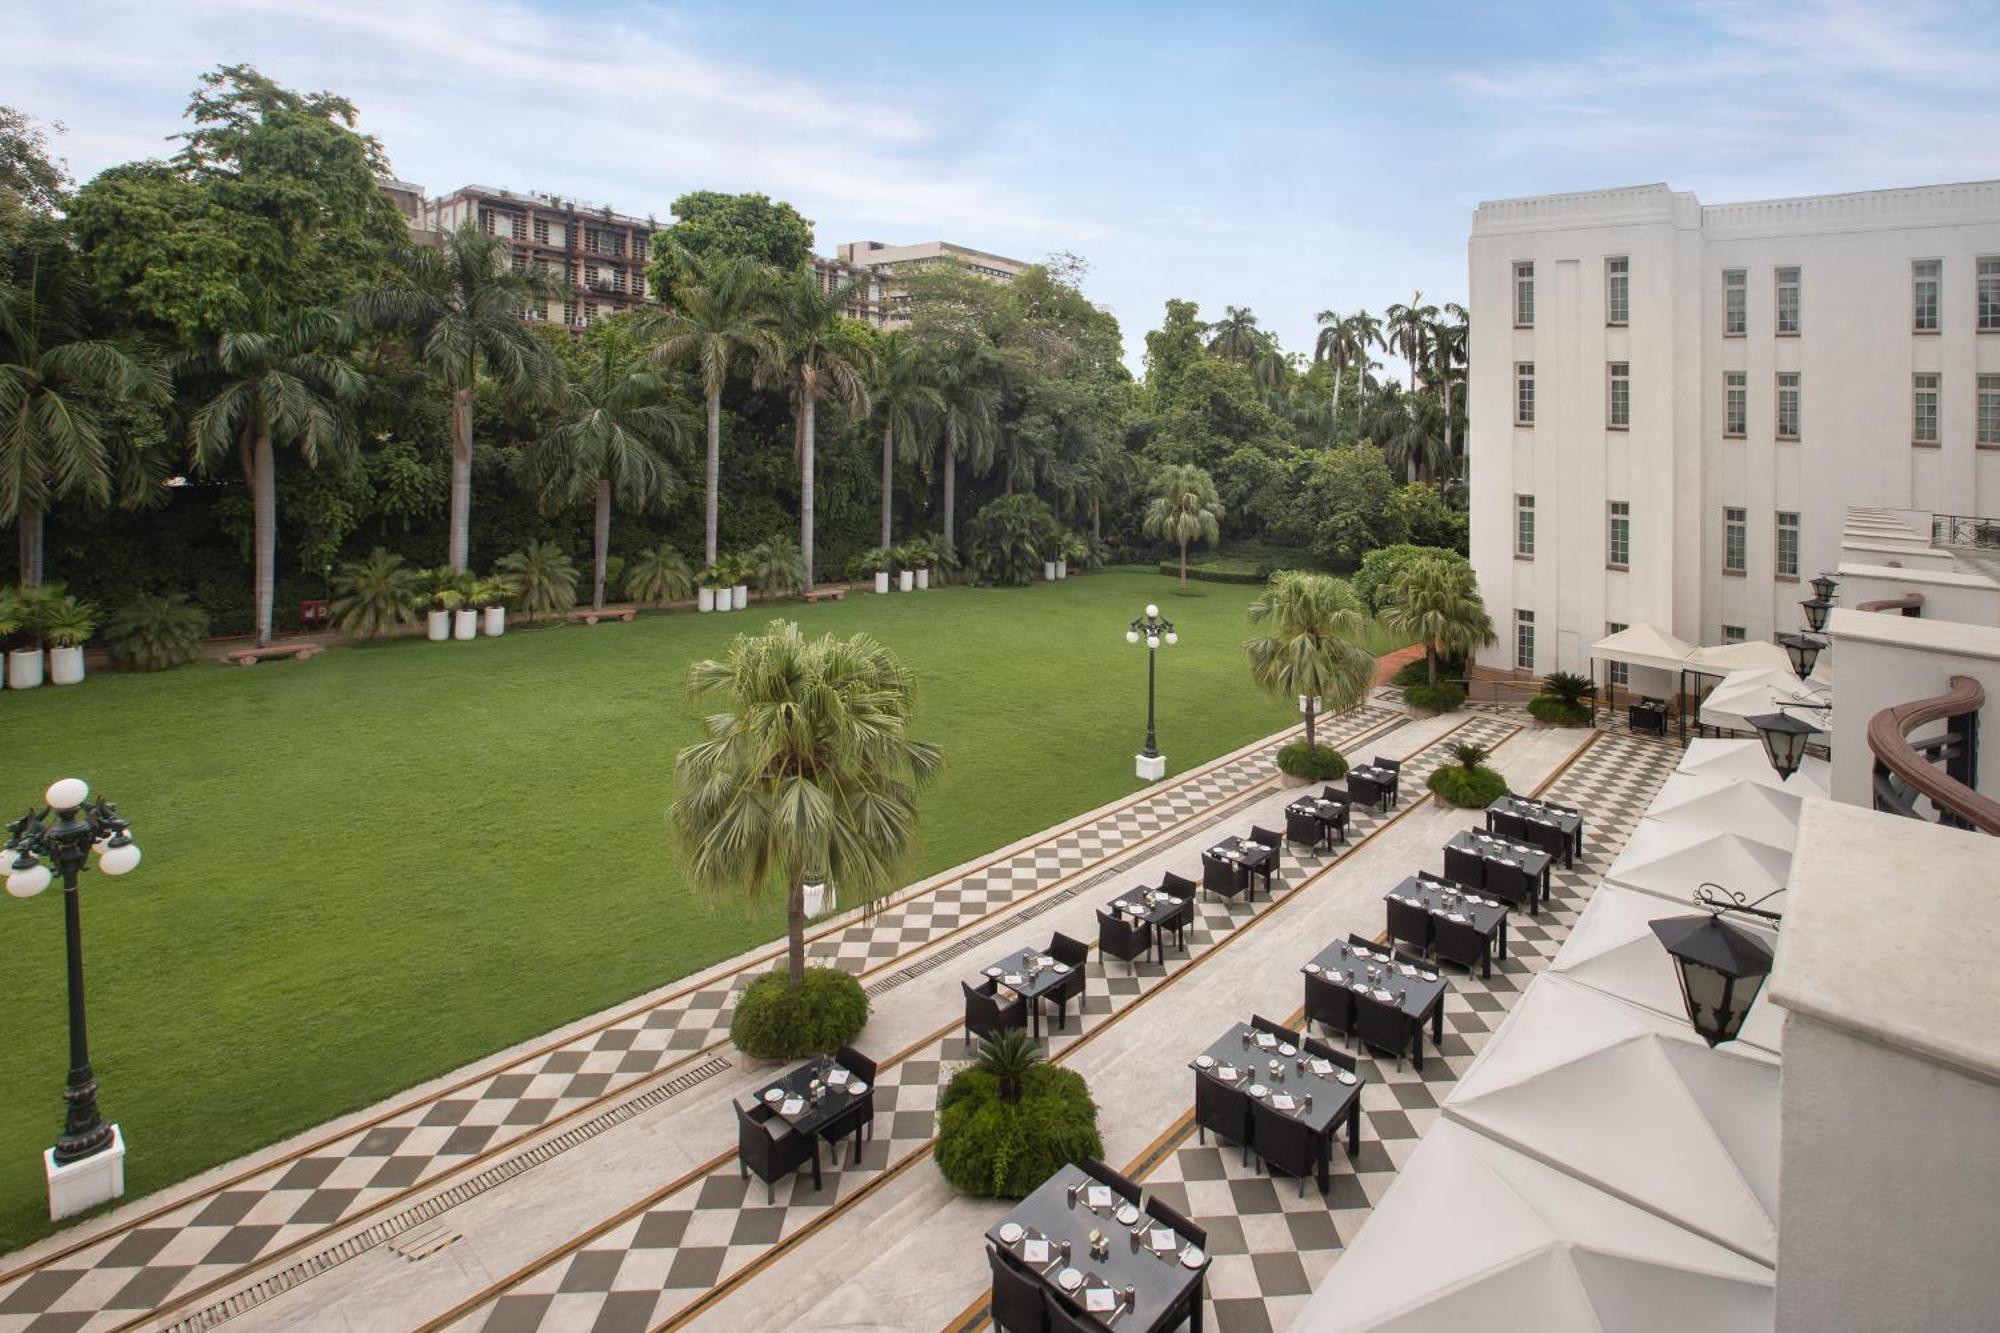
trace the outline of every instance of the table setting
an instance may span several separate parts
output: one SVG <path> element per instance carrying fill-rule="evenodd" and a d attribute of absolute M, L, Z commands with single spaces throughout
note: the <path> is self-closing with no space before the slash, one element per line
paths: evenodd
<path fill-rule="evenodd" d="M 1337 1063 L 1297 1048 L 1292 1042 L 1240 1022 L 1189 1064 L 1198 1077 L 1210 1077 L 1307 1124 L 1327 1141 L 1344 1122 L 1348 1127 L 1350 1153 L 1358 1151 L 1360 1093 L 1365 1080 Z M 1330 1168 L 1324 1155 L 1321 1162 L 1322 1181 Z"/>
<path fill-rule="evenodd" d="M 1421 1070 L 1423 1056 L 1422 1023 L 1430 1019 L 1433 1043 L 1442 1041 L 1443 999 L 1449 984 L 1434 967 L 1396 962 L 1387 946 L 1372 948 L 1341 941 L 1322 951 L 1300 969 L 1304 973 L 1320 977 L 1381 1003 L 1395 1005 L 1412 1025 L 1411 1057 L 1414 1065 Z"/>
<path fill-rule="evenodd" d="M 1201 1282 L 1209 1259 L 1202 1249 L 1072 1164 L 1058 1170 L 987 1233 L 989 1241 L 1018 1260 L 1023 1267 L 1063 1295 L 1066 1300 L 1111 1327 L 1154 1327 Z"/>

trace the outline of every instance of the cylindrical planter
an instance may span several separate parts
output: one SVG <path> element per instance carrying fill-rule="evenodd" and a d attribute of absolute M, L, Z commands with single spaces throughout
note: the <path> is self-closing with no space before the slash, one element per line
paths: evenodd
<path fill-rule="evenodd" d="M 450 635 L 450 612 L 443 610 L 431 610 L 427 616 L 427 630 L 428 638 L 433 641 L 446 641 Z"/>
<path fill-rule="evenodd" d="M 740 610 L 747 608 L 749 599 L 749 590 L 747 584 L 735 584 L 732 590 L 732 599 L 733 609 Z"/>
<path fill-rule="evenodd" d="M 506 610 L 505 606 L 491 606 L 484 609 L 484 633 L 488 636 L 498 637 L 505 632 Z"/>
<path fill-rule="evenodd" d="M 1045 581 L 1054 581 L 1057 576 L 1057 566 L 1055 561 L 1044 561 L 1044 573 Z"/>
<path fill-rule="evenodd" d="M 85 666 L 82 646 L 54 647 L 49 649 L 49 680 L 57 685 L 72 685 L 83 682 L 85 675 Z"/>
<path fill-rule="evenodd" d="M 698 612 L 707 613 L 716 610 L 716 589 L 709 587 L 702 587 L 698 590 L 697 601 Z"/>
<path fill-rule="evenodd" d="M 915 570 L 915 585 L 918 590 L 928 589 L 930 572 L 928 566 Z"/>
<path fill-rule="evenodd" d="M 474 607 L 455 610 L 453 620 L 453 638 L 464 641 L 475 639 L 478 633 L 479 613 Z"/>
<path fill-rule="evenodd" d="M 912 591 L 914 586 L 914 572 L 910 570 L 899 571 L 899 590 L 906 593 Z"/>
<path fill-rule="evenodd" d="M 35 688 L 43 684 L 44 672 L 43 652 L 38 648 L 14 650 L 7 655 L 7 678 L 9 688 L 18 690 Z"/>
<path fill-rule="evenodd" d="M 1298 708 L 1302 715 L 1310 709 L 1315 713 L 1322 711 L 1316 696 L 1299 695 L 1298 700 Z"/>
<path fill-rule="evenodd" d="M 1056 565 L 1057 580 L 1062 580 L 1067 578 L 1067 563 L 1066 558 L 1059 558 Z"/>
<path fill-rule="evenodd" d="M 830 883 L 807 883 L 802 886 L 803 907 L 807 918 L 817 918 L 834 910 L 837 902 L 836 893 Z"/>
<path fill-rule="evenodd" d="M 888 571 L 878 570 L 874 572 L 874 579 L 875 593 L 886 596 L 890 591 L 890 575 Z"/>

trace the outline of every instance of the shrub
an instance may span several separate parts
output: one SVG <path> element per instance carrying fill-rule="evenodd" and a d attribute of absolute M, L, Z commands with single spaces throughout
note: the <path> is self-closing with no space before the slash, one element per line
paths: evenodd
<path fill-rule="evenodd" d="M 1053 558 L 1059 529 L 1054 515 L 1045 501 L 1024 492 L 991 501 L 967 525 L 967 561 L 975 583 L 1003 586 L 1025 586 L 1041 577 L 1044 560 Z"/>
<path fill-rule="evenodd" d="M 1531 716 L 1548 725 L 1569 727 L 1586 725 L 1592 718 L 1592 709 L 1588 704 L 1568 701 L 1550 694 L 1538 694 L 1530 699 L 1526 706 Z"/>
<path fill-rule="evenodd" d="M 1441 713 L 1451 712 L 1462 706 L 1466 697 L 1464 687 L 1455 681 L 1441 680 L 1434 685 L 1422 683 L 1404 688 L 1404 698 L 1411 706 Z"/>
<path fill-rule="evenodd" d="M 893 567 L 893 558 L 890 547 L 874 547 L 859 553 L 848 562 L 847 569 L 850 578 L 858 580 L 870 579 L 875 572 L 890 572 Z"/>
<path fill-rule="evenodd" d="M 53 646 L 60 648 L 79 647 L 90 638 L 96 628 L 96 609 L 92 604 L 80 601 L 72 595 L 64 595 L 51 601 L 42 609 L 40 619 L 42 632 Z"/>
<path fill-rule="evenodd" d="M 332 583 L 336 596 L 329 609 L 333 627 L 355 637 L 373 637 L 414 620 L 425 575 L 409 567 L 402 556 L 376 546 L 368 557 L 343 564 Z"/>
<path fill-rule="evenodd" d="M 522 550 L 509 554 L 497 562 L 496 569 L 512 581 L 519 609 L 531 620 L 543 615 L 566 613 L 574 607 L 577 570 L 568 555 L 553 542 L 531 541 Z"/>
<path fill-rule="evenodd" d="M 806 968 L 801 984 L 794 988 L 782 966 L 745 986 L 738 997 L 730 1028 L 732 1041 L 747 1055 L 764 1058 L 791 1058 L 830 1052 L 851 1040 L 867 1024 L 869 1002 L 857 979 L 839 968 Z"/>
<path fill-rule="evenodd" d="M 1578 704 L 1595 696 L 1595 682 L 1588 677 L 1573 672 L 1550 672 L 1541 682 L 1540 692 L 1569 704 Z"/>
<path fill-rule="evenodd" d="M 1066 1162 L 1102 1156 L 1103 1148 L 1097 1125 L 1097 1108 L 1082 1077 L 1073 1071 L 1038 1062 L 1019 1072 L 1020 1097 L 1013 1101 L 1003 1097 L 1001 1075 L 976 1065 L 955 1074 L 940 1100 L 935 1155 L 941 1173 L 956 1189 L 974 1196 L 1024 1197 Z"/>
<path fill-rule="evenodd" d="M 1398 668 L 1391 678 L 1391 684 L 1404 688 L 1428 683 L 1428 673 L 1425 658 L 1419 657 Z M 1438 674 L 1440 681 L 1449 679 L 1456 680 L 1464 676 L 1466 664 L 1463 658 L 1449 657 L 1439 659 Z"/>
<path fill-rule="evenodd" d="M 1468 767 L 1458 764 L 1440 766 L 1430 776 L 1426 785 L 1443 803 L 1460 808 L 1483 808 L 1506 793 L 1508 789 L 1504 777 L 1494 770 L 1483 765 Z"/>
<path fill-rule="evenodd" d="M 1456 564 L 1469 566 L 1464 557 L 1455 551 L 1444 548 L 1399 543 L 1375 548 L 1363 555 L 1352 581 L 1356 593 L 1370 611 L 1379 613 L 1387 605 L 1389 591 L 1397 575 L 1410 564 L 1427 556 L 1444 558 Z"/>
<path fill-rule="evenodd" d="M 805 573 L 803 556 L 795 540 L 783 535 L 775 535 L 752 547 L 743 557 L 747 570 L 747 581 L 767 595 L 785 595 L 798 592 L 803 588 Z"/>
<path fill-rule="evenodd" d="M 1288 743 L 1277 752 L 1277 764 L 1280 771 L 1290 776 L 1315 781 L 1333 781 L 1344 777 L 1349 766 L 1341 752 L 1330 746 L 1314 744 L 1310 745 L 1302 739 Z"/>
<path fill-rule="evenodd" d="M 636 602 L 651 605 L 658 605 L 692 596 L 694 589 L 693 577 L 686 559 L 669 544 L 663 543 L 656 547 L 640 551 L 626 572 L 625 593 Z"/>
<path fill-rule="evenodd" d="M 1203 581 L 1227 584 L 1260 585 L 1268 582 L 1269 571 L 1248 571 L 1225 567 L 1197 566 L 1191 564 L 1186 572 L 1188 581 Z M 1163 560 L 1158 563 L 1157 572 L 1179 579 L 1181 571 L 1175 560 Z"/>
<path fill-rule="evenodd" d="M 208 616 L 182 593 L 163 595 L 141 594 L 114 612 L 104 627 L 104 642 L 113 662 L 121 668 L 154 671 L 179 666 L 195 658 L 200 638 L 208 631 Z"/>

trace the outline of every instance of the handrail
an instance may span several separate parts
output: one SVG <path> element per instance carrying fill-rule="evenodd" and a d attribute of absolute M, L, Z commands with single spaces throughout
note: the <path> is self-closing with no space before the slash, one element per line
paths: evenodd
<path fill-rule="evenodd" d="M 1978 712 L 1986 700 L 1983 688 L 1975 678 L 1954 674 L 1944 694 L 1887 707 L 1870 717 L 1866 732 L 1869 749 L 1886 768 L 1941 809 L 1948 810 L 1989 835 L 2000 836 L 2000 803 L 1971 789 L 1945 773 L 1915 750 L 1908 738 L 1911 731 L 1937 720 Z"/>
<path fill-rule="evenodd" d="M 1908 615 L 1913 611 L 1920 615 L 1924 604 L 1924 598 L 1921 593 L 1911 592 L 1898 597 L 1885 598 L 1866 601 L 1858 603 L 1855 609 L 1861 612 L 1888 612 L 1893 611 Z"/>
<path fill-rule="evenodd" d="M 1932 545 L 1937 546 L 1959 546 L 1990 547 L 2000 546 L 2000 518 L 1933 514 Z"/>

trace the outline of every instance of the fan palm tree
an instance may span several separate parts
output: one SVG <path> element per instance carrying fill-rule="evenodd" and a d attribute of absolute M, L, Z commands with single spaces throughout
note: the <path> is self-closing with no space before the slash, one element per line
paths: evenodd
<path fill-rule="evenodd" d="M 1224 512 L 1214 482 L 1207 472 L 1191 463 L 1163 466 L 1154 478 L 1151 500 L 1144 515 L 1143 526 L 1147 535 L 1164 538 L 1178 543 L 1180 554 L 1180 584 L 1185 589 L 1187 580 L 1187 546 L 1193 540 L 1206 540 L 1213 543 L 1219 539 L 1219 520 Z"/>
<path fill-rule="evenodd" d="M 349 407 L 363 394 L 364 378 L 344 356 L 352 341 L 352 324 L 337 312 L 316 308 L 266 327 L 224 332 L 183 362 L 182 373 L 200 400 L 189 422 L 196 464 L 208 468 L 233 451 L 240 460 L 252 498 L 256 643 L 261 647 L 271 642 L 276 539 L 275 447 L 294 448 L 308 467 L 346 458 L 354 445 Z"/>
<path fill-rule="evenodd" d="M 721 394 L 733 368 L 773 361 L 779 350 L 771 319 L 769 270 L 750 258 L 704 259 L 681 250 L 672 261 L 684 271 L 673 285 L 673 308 L 649 323 L 658 336 L 653 353 L 662 369 L 692 362 L 702 383 L 705 399 L 707 440 L 704 510 L 704 562 L 712 568 L 717 558 Z"/>
<path fill-rule="evenodd" d="M 1335 714 L 1359 705 L 1372 681 L 1375 659 L 1365 646 L 1368 623 L 1349 584 L 1328 575 L 1286 570 L 1273 576 L 1264 592 L 1246 611 L 1251 625 L 1268 627 L 1243 644 L 1254 681 L 1260 688 L 1280 696 L 1306 697 L 1305 723 L 1307 744 L 1315 744 L 1315 716 L 1322 705 Z"/>
<path fill-rule="evenodd" d="M 356 308 L 369 325 L 401 333 L 414 360 L 434 373 L 451 396 L 451 464 L 447 563 L 455 570 L 465 570 L 468 561 L 473 441 L 473 391 L 482 371 L 509 392 L 529 400 L 546 400 L 558 391 L 563 376 L 554 355 L 521 319 L 531 300 L 560 296 L 562 288 L 538 270 L 512 270 L 507 242 L 468 223 L 444 236 L 439 246 L 411 246 L 400 257 L 401 272 L 392 280 L 360 296 Z"/>
<path fill-rule="evenodd" d="M 1436 684 L 1439 654 L 1464 654 L 1498 641 L 1491 620 L 1484 607 L 1471 566 L 1461 559 L 1426 555 L 1407 564 L 1392 581 L 1382 620 L 1392 629 L 1417 636 L 1425 645 L 1428 682 Z"/>
<path fill-rule="evenodd" d="M 667 379 L 643 364 L 639 353 L 602 339 L 595 357 L 566 386 L 557 425 L 520 455 L 521 471 L 551 510 L 590 499 L 593 506 L 592 608 L 603 608 L 613 499 L 623 508 L 641 510 L 663 506 L 679 489 L 682 479 L 667 455 L 683 451 L 693 436 L 687 420 L 673 403 Z"/>
<path fill-rule="evenodd" d="M 692 882 L 702 891 L 760 893 L 775 887 L 786 893 L 789 978 L 796 987 L 804 978 L 804 884 L 808 875 L 828 875 L 845 901 L 866 901 L 892 888 L 916 842 L 916 794 L 940 769 L 937 747 L 913 738 L 914 678 L 884 647 L 866 635 L 805 640 L 794 622 L 772 621 L 764 634 L 738 636 L 720 658 L 697 662 L 688 669 L 688 690 L 698 706 L 713 708 L 702 720 L 703 737 L 679 752 L 671 817 Z"/>
<path fill-rule="evenodd" d="M 800 482 L 800 548 L 804 561 L 805 589 L 814 586 L 814 496 L 817 405 L 822 399 L 845 407 L 858 418 L 870 412 L 870 384 L 875 356 L 867 329 L 845 315 L 861 283 L 847 280 L 824 292 L 812 269 L 803 268 L 782 280 L 776 294 L 776 331 L 782 351 L 783 372 L 789 381 L 797 411 Z"/>
<path fill-rule="evenodd" d="M 932 422 L 932 431 L 942 462 L 943 543 L 949 551 L 955 553 L 956 465 L 962 458 L 975 473 L 982 473 L 992 466 L 999 432 L 998 422 L 1000 357 L 984 340 L 964 340 L 938 349 L 932 371 L 932 381 L 942 403 Z"/>
<path fill-rule="evenodd" d="M 1264 339 L 1263 333 L 1257 326 L 1257 318 L 1248 307 L 1225 306 L 1225 316 L 1211 327 L 1209 350 L 1223 356 L 1233 364 L 1238 364 L 1254 354 Z"/>
<path fill-rule="evenodd" d="M 19 582 L 33 588 L 42 580 L 44 519 L 49 508 L 60 499 L 84 498 L 103 504 L 111 499 L 115 444 L 106 438 L 102 406 L 111 401 L 165 402 L 169 380 L 148 355 L 115 341 L 89 338 L 86 329 L 87 285 L 57 259 L 33 259 L 21 284 L 0 281 L 0 522 L 17 524 Z"/>
<path fill-rule="evenodd" d="M 905 455 L 912 457 L 924 432 L 943 407 L 943 399 L 931 382 L 932 360 L 926 347 L 904 332 L 892 331 L 881 342 L 872 385 L 873 414 L 882 431 L 880 547 L 887 549 L 893 545 L 893 471 L 899 439 Z"/>

